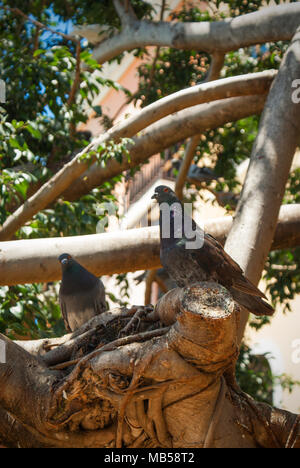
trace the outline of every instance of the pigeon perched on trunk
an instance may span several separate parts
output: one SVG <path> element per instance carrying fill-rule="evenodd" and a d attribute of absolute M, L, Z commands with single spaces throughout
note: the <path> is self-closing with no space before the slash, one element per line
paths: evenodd
<path fill-rule="evenodd" d="M 66 329 L 71 332 L 77 329 L 90 319 L 106 310 L 105 291 L 102 281 L 94 275 L 88 271 L 71 257 L 71 255 L 65 253 L 60 255 L 59 259 L 62 269 L 62 280 L 59 293 L 60 306 Z"/>
<path fill-rule="evenodd" d="M 214 281 L 223 285 L 232 295 L 235 301 L 256 315 L 272 315 L 275 311 L 265 300 L 265 295 L 245 277 L 241 268 L 224 250 L 222 246 L 216 239 L 199 228 L 193 219 L 184 212 L 184 207 L 173 191 L 169 187 L 161 185 L 155 188 L 155 192 L 152 198 L 157 200 L 160 206 L 160 258 L 162 264 L 178 287 L 185 287 L 197 282 L 206 281 Z"/>

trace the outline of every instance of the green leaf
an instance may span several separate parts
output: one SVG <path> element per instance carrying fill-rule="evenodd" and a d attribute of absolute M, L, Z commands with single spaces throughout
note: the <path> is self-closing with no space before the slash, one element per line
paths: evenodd
<path fill-rule="evenodd" d="M 26 128 L 31 135 L 35 138 L 39 140 L 41 140 L 42 136 L 42 135 L 39 129 L 33 127 L 35 126 L 28 124 L 26 127 Z"/>
<path fill-rule="evenodd" d="M 98 105 L 94 106 L 93 105 L 93 110 L 96 112 L 97 116 L 102 116 L 102 107 Z"/>
<path fill-rule="evenodd" d="M 22 315 L 23 311 L 23 307 L 21 303 L 20 303 L 15 306 L 10 308 L 10 312 L 15 316 L 18 318 L 20 318 Z"/>
<path fill-rule="evenodd" d="M 37 57 L 45 52 L 46 51 L 42 49 L 38 49 L 34 51 L 33 57 Z"/>

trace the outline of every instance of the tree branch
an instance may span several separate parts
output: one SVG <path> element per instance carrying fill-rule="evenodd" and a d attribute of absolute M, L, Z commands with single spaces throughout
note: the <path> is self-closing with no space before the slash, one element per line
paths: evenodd
<path fill-rule="evenodd" d="M 73 103 L 74 103 L 76 99 L 76 95 L 80 85 L 80 76 L 81 62 L 80 55 L 81 51 L 81 47 L 80 40 L 76 45 L 76 64 L 75 75 L 73 83 L 70 90 L 69 96 L 67 102 L 67 106 L 71 107 Z M 71 121 L 70 126 L 70 136 L 72 137 L 75 135 L 76 131 L 76 126 Z"/>
<path fill-rule="evenodd" d="M 33 356 L 1 334 L 0 335 L 1 342 L 5 344 L 5 354 L 6 358 L 4 363 L 0 363 L 0 407 L 10 412 L 18 419 L 25 421 L 28 425 L 39 426 L 43 419 L 43 414 L 39 412 L 43 407 L 47 398 L 46 394 L 49 389 L 49 385 L 54 384 L 60 373 L 49 371 L 37 357 Z M 39 389 L 39 399 L 36 393 Z"/>
<path fill-rule="evenodd" d="M 38 29 L 44 29 L 52 33 L 53 34 L 58 35 L 62 37 L 67 41 L 71 41 L 77 44 L 81 42 L 77 40 L 77 39 L 71 36 L 51 28 L 40 22 L 36 20 L 35 20 L 24 13 L 18 8 L 13 8 L 6 6 L 1 6 L 0 8 L 7 10 L 20 16 L 37 26 Z"/>
<path fill-rule="evenodd" d="M 183 196 L 183 188 L 184 188 L 190 166 L 193 160 L 195 153 L 195 151 L 199 143 L 201 135 L 197 134 L 192 137 L 187 144 L 185 151 L 184 157 L 181 164 L 176 181 L 175 188 L 175 192 L 178 198 L 181 200 Z"/>
<path fill-rule="evenodd" d="M 88 269 L 98 276 L 124 272 L 156 268 L 160 267 L 159 250 L 159 230 L 157 226 L 149 228 L 132 229 L 125 231 L 72 237 L 23 240 L 0 243 L 0 285 L 11 285 L 36 282 L 47 282 L 61 279 L 61 270 L 57 258 L 63 252 L 69 252 Z M 275 249 L 300 246 L 300 205 L 282 205 L 280 215 L 271 249 Z M 216 237 L 223 245 L 232 225 L 232 216 L 227 216 L 206 221 L 204 225 L 205 231 Z"/>
<path fill-rule="evenodd" d="M 244 77 L 240 79 L 218 80 L 218 82 L 207 83 L 176 94 L 172 103 L 172 95 L 164 99 L 162 106 L 152 104 L 140 112 L 140 118 L 134 117 L 117 125 L 107 132 L 94 140 L 73 159 L 69 162 L 8 218 L 0 229 L 0 240 L 8 240 L 25 222 L 29 220 L 39 211 L 45 208 L 63 192 L 78 178 L 87 171 L 91 163 L 96 162 L 98 154 L 97 149 L 100 144 L 113 139 L 117 140 L 123 137 L 130 137 L 148 125 L 171 112 L 175 112 L 189 105 L 193 106 L 191 110 L 191 122 L 195 121 L 184 129 L 182 123 L 178 128 L 177 133 L 172 135 L 172 139 L 176 141 L 198 133 L 196 120 L 200 126 L 199 120 L 201 113 L 205 114 L 205 107 L 197 108 L 196 102 L 205 102 L 213 97 L 236 95 L 246 95 L 250 93 L 248 80 Z M 228 99 L 220 102 L 215 110 L 219 115 L 212 114 L 213 108 L 209 112 L 210 118 L 203 119 L 203 131 L 211 126 L 217 126 L 262 111 L 263 96 L 256 98 L 247 97 L 242 109 L 240 104 L 236 101 Z M 105 173 L 112 164 L 117 174 L 143 161 L 148 157 L 165 148 L 164 139 L 160 137 L 156 141 L 161 140 L 160 146 L 154 146 L 152 151 L 149 147 L 150 154 L 146 155 L 140 154 L 141 161 L 134 162 L 135 158 L 131 157 L 131 164 L 125 157 L 122 165 L 114 160 L 110 160 L 103 169 Z M 259 94 L 264 93 L 269 86 L 274 76 L 273 71 L 256 75 L 256 77 L 248 77 L 253 85 L 251 92 L 257 89 Z M 88 160 L 81 160 L 83 156 L 93 150 L 96 154 Z M 135 138 L 135 147 L 139 141 L 145 143 L 145 136 Z M 168 120 L 177 126 L 176 117 L 171 116 Z M 154 130 L 155 126 L 147 130 L 149 136 Z M 163 127 L 167 127 L 167 120 L 159 124 Z M 179 113 L 177 117 L 186 118 L 186 114 Z M 207 106 L 207 110 L 214 105 L 213 103 Z M 101 185 L 97 180 L 96 186 Z M 84 180 L 88 182 L 85 175 Z M 182 135 L 186 132 L 186 136 Z"/>
<path fill-rule="evenodd" d="M 79 41 L 76 46 L 76 65 L 75 76 L 69 95 L 67 102 L 67 105 L 70 106 L 74 103 L 77 91 L 80 84 L 80 56 L 81 48 L 80 41 Z"/>
<path fill-rule="evenodd" d="M 291 40 L 300 22 L 300 3 L 291 3 L 261 9 L 257 11 L 224 21 L 192 23 L 184 23 L 136 21 L 134 32 L 124 29 L 120 34 L 108 39 L 95 48 L 93 52 L 94 58 L 101 63 L 112 59 L 126 50 L 153 45 L 182 49 L 191 49 L 200 50 L 210 53 L 219 52 L 223 53 L 252 45 L 283 40 Z"/>
<path fill-rule="evenodd" d="M 121 0 L 113 0 L 114 7 L 118 15 L 121 22 L 122 23 L 124 19 L 124 17 L 127 13 L 127 11 L 124 5 Z"/>
<path fill-rule="evenodd" d="M 123 26 L 130 25 L 134 20 L 134 23 L 137 19 L 137 18 L 132 7 L 129 0 L 125 1 L 126 4 L 124 4 L 124 1 L 120 0 L 113 0 L 113 4 Z"/>
<path fill-rule="evenodd" d="M 155 73 L 156 64 L 158 60 L 160 51 L 160 47 L 158 46 L 157 46 L 149 74 L 148 84 L 147 89 L 145 93 L 145 98 L 147 98 L 151 89 L 152 85 L 153 85 L 153 81 Z M 165 10 L 165 6 L 166 0 L 162 0 L 162 2 L 160 14 L 160 21 L 163 21 L 164 12 Z"/>
<path fill-rule="evenodd" d="M 219 78 L 221 70 L 222 69 L 224 64 L 225 54 L 223 53 L 215 53 L 213 54 L 212 55 L 212 59 L 211 63 L 206 80 L 207 82 L 216 80 Z"/>
<path fill-rule="evenodd" d="M 175 188 L 175 192 L 178 198 L 181 200 L 183 196 L 183 190 L 187 177 L 189 169 L 194 157 L 195 151 L 199 143 L 201 135 L 196 135 L 192 137 L 187 145 L 184 157 L 181 165 L 179 171 L 176 181 Z M 205 82 L 216 80 L 219 78 L 219 75 L 224 63 L 224 59 L 225 55 L 221 53 L 215 53 L 212 57 L 212 62 Z"/>
<path fill-rule="evenodd" d="M 171 115 L 152 125 L 145 130 L 141 136 L 133 138 L 133 144 L 130 148 L 130 162 L 125 156 L 120 164 L 112 158 L 107 163 L 105 168 L 95 165 L 90 167 L 88 171 L 63 193 L 64 197 L 69 200 L 74 200 L 88 192 L 93 188 L 99 186 L 106 181 L 128 169 L 135 167 L 144 162 L 151 156 L 160 152 L 178 142 L 202 132 L 225 125 L 225 123 L 235 121 L 252 115 L 259 114 L 263 109 L 266 95 L 259 96 L 249 96 L 227 99 L 220 101 L 215 101 L 210 103 L 192 107 Z"/>
<path fill-rule="evenodd" d="M 271 88 L 260 123 L 258 135 L 252 150 L 249 168 L 238 205 L 233 226 L 226 243 L 226 249 L 244 270 L 246 276 L 256 285 L 259 281 L 272 241 L 280 208 L 292 162 L 299 141 L 300 127 L 300 118 L 299 105 L 292 98 L 293 89 L 292 82 L 300 77 L 300 27 L 285 54 L 278 74 Z M 247 320 L 248 314 L 244 313 L 240 331 L 241 336 Z M 240 239 L 244 239 L 241 246 Z"/>
<path fill-rule="evenodd" d="M 40 29 L 42 29 L 38 26 L 37 25 L 36 30 L 34 37 L 33 44 L 32 56 L 34 56 L 35 51 L 38 49 L 40 33 Z"/>

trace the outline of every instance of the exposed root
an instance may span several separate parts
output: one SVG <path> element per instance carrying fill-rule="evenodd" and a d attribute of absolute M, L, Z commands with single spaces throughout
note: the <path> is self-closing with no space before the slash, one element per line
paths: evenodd
<path fill-rule="evenodd" d="M 62 343 L 49 351 L 42 357 L 43 361 L 54 370 L 57 369 L 64 369 L 74 364 L 66 364 L 72 361 L 76 363 L 85 355 L 96 349 L 97 346 L 104 345 L 114 340 L 118 337 L 120 331 L 136 311 L 138 307 L 134 307 L 128 310 L 124 308 L 113 310 L 112 313 L 104 313 L 93 318 L 73 333 L 65 336 L 69 339 L 64 339 Z"/>
<path fill-rule="evenodd" d="M 75 332 L 50 343 L 39 341 L 36 346 L 32 345 L 32 356 L 3 337 L 16 366 L 23 358 L 21 371 L 29 382 L 35 382 L 29 388 L 42 388 L 32 395 L 25 392 L 23 400 L 32 398 L 31 408 L 37 408 L 37 416 L 23 420 L 22 410 L 17 414 L 18 424 L 23 425 L 32 435 L 33 445 L 60 447 L 120 447 L 169 448 L 176 447 L 181 441 L 189 446 L 207 447 L 218 446 L 222 440 L 222 431 L 218 431 L 223 416 L 237 422 L 241 435 L 234 431 L 235 443 L 243 446 L 249 442 L 249 446 L 274 447 L 297 445 L 300 421 L 296 416 L 257 402 L 241 391 L 235 380 L 234 367 L 237 357 L 236 334 L 236 309 L 226 306 L 231 297 L 216 284 L 213 288 L 210 282 L 188 288 L 173 290 L 160 301 L 154 314 L 151 307 L 136 306 L 129 309 L 116 309 L 95 317 Z M 1 398 L 14 394 L 16 385 L 12 375 L 15 368 L 11 365 L 4 369 Z M 38 354 L 44 344 L 51 350 L 43 355 Z M 12 392 L 5 391 L 11 379 Z M 8 410 L 15 416 L 16 405 Z M 32 379 L 38 371 L 38 380 Z M 1 414 L 0 410 L 0 436 L 1 432 Z"/>
<path fill-rule="evenodd" d="M 119 337 L 121 337 L 125 336 L 134 332 L 136 333 L 139 330 L 142 318 L 148 316 L 146 315 L 152 312 L 153 312 L 153 306 L 145 306 L 141 307 L 138 307 L 132 318 L 131 318 L 127 324 L 119 333 Z"/>
<path fill-rule="evenodd" d="M 133 335 L 126 336 L 122 338 L 119 338 L 105 345 L 101 344 L 96 347 L 96 350 L 81 359 L 80 358 L 70 361 L 65 362 L 51 367 L 51 370 L 60 370 L 78 364 L 81 366 L 85 365 L 87 362 L 101 352 L 112 351 L 120 346 L 124 346 L 132 343 L 145 341 L 157 337 L 161 336 L 165 334 L 169 331 L 170 327 L 165 327 L 160 329 L 159 329 L 141 333 Z"/>

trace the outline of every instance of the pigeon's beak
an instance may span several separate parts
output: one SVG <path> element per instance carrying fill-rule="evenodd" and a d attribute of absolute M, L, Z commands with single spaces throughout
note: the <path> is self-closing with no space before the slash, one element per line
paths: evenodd
<path fill-rule="evenodd" d="M 157 200 L 158 198 L 158 194 L 156 193 L 154 193 L 151 198 L 152 199 Z"/>

